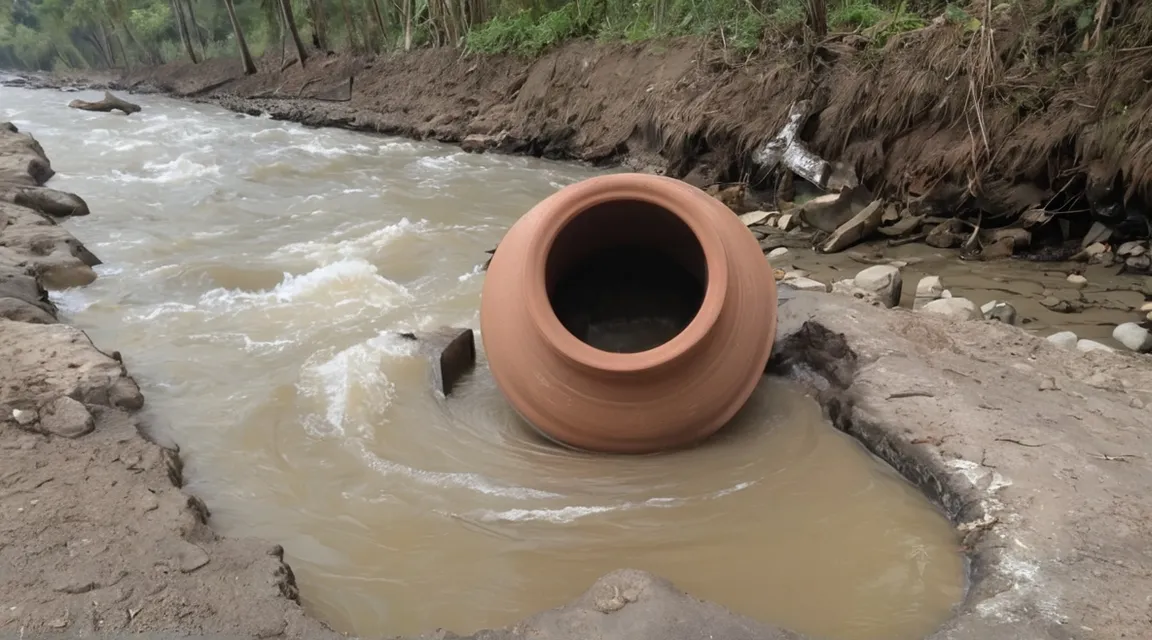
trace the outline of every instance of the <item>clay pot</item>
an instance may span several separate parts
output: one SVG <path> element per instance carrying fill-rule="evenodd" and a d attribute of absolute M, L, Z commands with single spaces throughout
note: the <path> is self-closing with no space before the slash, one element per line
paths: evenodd
<path fill-rule="evenodd" d="M 589 179 L 562 189 L 539 203 L 512 226 L 498 247 L 487 271 L 480 312 L 482 340 L 494 379 L 507 400 L 527 422 L 554 441 L 576 448 L 603 452 L 640 453 L 680 447 L 697 442 L 721 428 L 749 398 L 767 364 L 776 330 L 777 290 L 772 270 L 753 236 L 731 210 L 701 190 L 674 179 L 642 174 L 616 174 Z"/>

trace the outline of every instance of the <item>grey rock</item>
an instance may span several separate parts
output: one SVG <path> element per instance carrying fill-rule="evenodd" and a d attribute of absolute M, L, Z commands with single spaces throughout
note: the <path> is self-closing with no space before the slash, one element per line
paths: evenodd
<path fill-rule="evenodd" d="M 764 223 L 773 212 L 763 211 L 753 211 L 739 216 L 740 220 L 748 227 Z"/>
<path fill-rule="evenodd" d="M 926 303 L 919 311 L 923 313 L 937 314 L 942 315 L 958 320 L 982 320 L 984 316 L 979 307 L 971 301 L 965 298 L 943 298 Z"/>
<path fill-rule="evenodd" d="M 899 305 L 902 289 L 902 278 L 899 268 L 889 265 L 876 265 L 860 271 L 853 280 L 853 284 L 862 291 L 872 294 L 885 306 L 890 308 Z"/>
<path fill-rule="evenodd" d="M 144 404 L 144 398 L 138 386 L 132 378 L 128 377 L 124 377 L 115 381 L 108 390 L 109 401 L 112 406 L 132 411 L 141 409 Z"/>
<path fill-rule="evenodd" d="M 828 285 L 810 278 L 796 275 L 797 276 L 787 276 L 781 282 L 781 284 L 797 290 L 820 292 L 828 292 L 829 288 Z"/>
<path fill-rule="evenodd" d="M 1080 339 L 1076 344 L 1077 350 L 1087 353 L 1088 352 L 1098 351 L 1103 352 L 1115 352 L 1113 348 L 1096 341 L 1085 339 Z"/>
<path fill-rule="evenodd" d="M 1116 251 L 1116 255 L 1121 257 L 1136 256 L 1144 254 L 1146 251 L 1146 247 L 1139 241 L 1129 241 L 1119 246 Z"/>
<path fill-rule="evenodd" d="M 1113 331 L 1112 336 L 1115 340 L 1123 345 L 1130 350 L 1143 353 L 1152 351 L 1152 332 L 1136 323 L 1132 322 L 1128 322 L 1117 326 Z"/>
<path fill-rule="evenodd" d="M 1064 348 L 1071 349 L 1076 347 L 1078 341 L 1078 337 L 1074 332 L 1068 331 L 1063 331 L 1051 335 L 1046 338 L 1047 341 L 1057 346 Z"/>
<path fill-rule="evenodd" d="M 210 559 L 207 553 L 197 545 L 185 542 L 181 544 L 177 552 L 177 557 L 180 571 L 184 573 L 191 573 L 208 564 Z"/>
<path fill-rule="evenodd" d="M 1017 311 L 1011 304 L 1000 301 L 992 301 L 980 307 L 985 319 L 996 320 L 1011 325 L 1015 325 L 1017 321 Z"/>
<path fill-rule="evenodd" d="M 1069 283 L 1077 288 L 1081 288 L 1087 285 L 1088 281 L 1084 276 L 1077 274 L 1071 274 L 1066 278 Z"/>
<path fill-rule="evenodd" d="M 770 259 L 780 257 L 788 253 L 790 251 L 785 247 L 779 247 L 772 250 L 767 254 L 767 258 Z"/>
<path fill-rule="evenodd" d="M 94 419 L 85 406 L 78 401 L 69 397 L 64 396 L 55 399 L 42 408 L 40 415 L 41 429 L 50 434 L 68 438 L 76 438 L 84 435 L 92 431 L 95 425 Z"/>
<path fill-rule="evenodd" d="M 938 276 L 928 276 L 921 279 L 917 285 L 913 306 L 914 311 L 922 308 L 924 304 L 943 297 L 945 289 L 942 279 Z"/>
<path fill-rule="evenodd" d="M 24 410 L 16 409 L 12 411 L 12 417 L 19 426 L 28 426 L 37 421 L 38 415 L 36 411 L 32 410 Z"/>

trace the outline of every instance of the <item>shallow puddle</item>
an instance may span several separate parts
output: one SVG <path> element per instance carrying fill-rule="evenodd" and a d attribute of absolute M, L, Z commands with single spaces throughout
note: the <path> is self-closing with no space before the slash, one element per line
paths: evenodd
<path fill-rule="evenodd" d="M 815 402 L 784 381 L 767 379 L 736 423 L 700 448 L 675 454 L 624 458 L 583 455 L 550 447 L 516 420 L 481 367 L 448 405 L 431 395 L 424 358 L 394 332 L 476 325 L 485 254 L 518 216 L 557 188 L 596 173 L 587 168 L 523 158 L 467 155 L 454 148 L 303 127 L 257 118 L 238 118 L 211 107 L 140 96 L 145 111 L 130 118 L 67 110 L 72 95 L 5 89 L 0 119 L 11 119 L 41 140 L 59 174 L 51 186 L 81 193 L 94 215 L 65 223 L 101 258 L 100 279 L 88 288 L 53 294 L 66 314 L 106 349 L 118 349 L 146 392 L 150 422 L 182 448 L 190 490 L 205 498 L 222 533 L 259 536 L 283 545 L 309 609 L 341 631 L 372 636 L 415 633 L 441 627 L 463 632 L 504 624 L 574 598 L 606 571 L 628 566 L 656 572 L 695 594 L 762 620 L 837 640 L 918 639 L 940 624 L 963 594 L 965 570 L 953 528 L 915 489 L 824 420 Z"/>

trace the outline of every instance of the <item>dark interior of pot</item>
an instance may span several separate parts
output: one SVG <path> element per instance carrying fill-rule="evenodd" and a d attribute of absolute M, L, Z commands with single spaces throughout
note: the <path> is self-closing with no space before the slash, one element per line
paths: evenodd
<path fill-rule="evenodd" d="M 701 307 L 707 283 L 707 266 L 703 249 L 691 228 L 672 212 L 652 204 L 634 200 L 618 200 L 594 206 L 578 214 L 558 233 L 548 257 L 545 272 L 551 306 L 563 325 L 580 340 L 601 350 L 618 353 L 636 353 L 654 348 L 670 340 L 686 328 Z"/>

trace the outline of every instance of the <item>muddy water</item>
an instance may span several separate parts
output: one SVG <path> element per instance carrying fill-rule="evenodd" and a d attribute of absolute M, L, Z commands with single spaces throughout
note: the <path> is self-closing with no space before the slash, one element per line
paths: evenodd
<path fill-rule="evenodd" d="M 920 638 L 938 625 L 962 596 L 964 567 L 951 526 L 909 485 L 823 421 L 816 403 L 782 382 L 766 380 L 732 427 L 696 451 L 620 460 L 561 451 L 542 442 L 517 421 L 481 369 L 447 405 L 429 393 L 426 367 L 411 345 L 391 333 L 452 325 L 476 326 L 483 258 L 517 216 L 557 188 L 593 174 L 588 168 L 519 158 L 466 155 L 452 148 L 233 116 L 215 108 L 141 97 L 145 111 L 130 118 L 66 110 L 69 94 L 1 89 L 0 115 L 37 134 L 59 173 L 52 186 L 83 194 L 95 215 L 66 222 L 105 262 L 94 285 L 53 295 L 68 316 L 107 348 L 119 349 L 145 389 L 151 423 L 182 449 L 190 489 L 211 504 L 215 525 L 226 534 L 260 536 L 284 545 L 309 609 L 343 631 L 367 635 L 407 634 L 442 627 L 464 632 L 506 623 L 574 597 L 605 571 L 624 566 L 652 570 L 703 597 L 763 620 L 840 640 Z"/>

